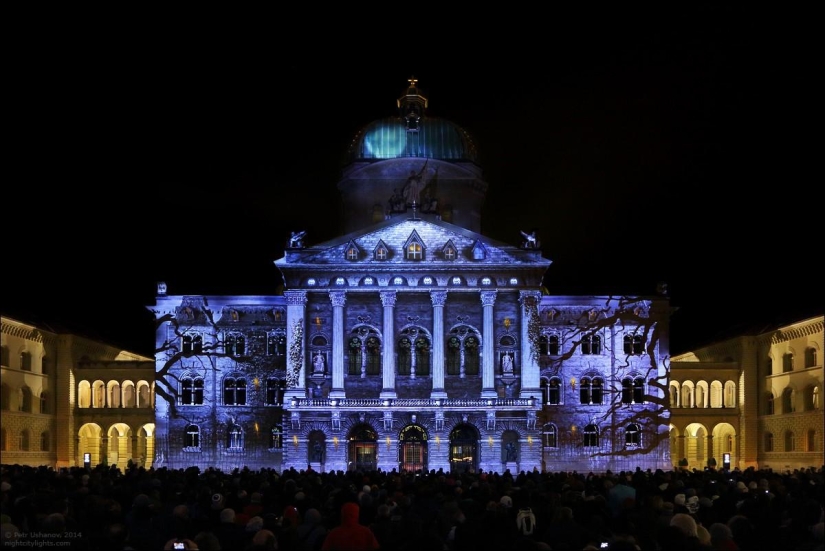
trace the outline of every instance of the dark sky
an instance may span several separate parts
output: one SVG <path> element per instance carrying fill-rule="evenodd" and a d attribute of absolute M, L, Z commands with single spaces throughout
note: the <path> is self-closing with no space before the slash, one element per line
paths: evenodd
<path fill-rule="evenodd" d="M 396 102 L 412 74 L 431 103 L 428 113 L 455 121 L 475 136 L 488 189 L 481 231 L 496 240 L 518 244 L 521 230 L 536 229 L 551 265 L 544 284 L 552 294 L 654 294 L 659 281 L 667 282 L 673 307 L 671 349 L 677 353 L 711 340 L 729 328 L 769 325 L 823 312 L 820 170 L 812 173 L 813 143 L 805 133 L 813 96 L 810 40 L 803 31 L 765 27 L 722 8 L 654 22 L 619 13 L 597 22 L 590 19 L 558 20 L 539 31 L 509 27 L 507 37 L 479 28 L 431 25 L 406 37 L 396 29 L 392 39 L 356 32 L 302 39 L 251 33 L 236 40 L 204 31 L 196 39 L 174 32 L 114 29 L 102 35 L 80 34 L 29 53 L 37 62 L 21 64 L 12 155 L 14 185 L 4 186 L 5 240 L 1 311 L 27 319 L 55 321 L 145 354 L 153 350 L 153 318 L 144 308 L 153 301 L 157 281 L 167 281 L 170 294 L 273 294 L 281 278 L 272 263 L 281 256 L 288 231 L 304 229 L 311 244 L 339 234 L 338 182 L 344 150 L 358 129 L 374 119 L 396 114 Z"/>

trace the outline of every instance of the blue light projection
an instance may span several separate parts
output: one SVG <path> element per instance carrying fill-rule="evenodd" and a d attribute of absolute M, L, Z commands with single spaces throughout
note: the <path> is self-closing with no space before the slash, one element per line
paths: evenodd
<path fill-rule="evenodd" d="M 477 151 L 472 139 L 467 132 L 449 121 L 437 118 L 425 118 L 416 131 L 408 131 L 402 121 L 397 118 L 384 118 L 370 123 L 354 140 L 349 152 L 352 159 L 389 159 L 403 157 L 431 158 L 445 160 L 454 160 L 477 161 Z"/>

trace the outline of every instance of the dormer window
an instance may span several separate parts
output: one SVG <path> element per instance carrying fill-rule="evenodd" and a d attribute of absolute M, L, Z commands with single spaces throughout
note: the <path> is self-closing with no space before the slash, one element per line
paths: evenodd
<path fill-rule="evenodd" d="M 383 261 L 388 259 L 389 253 L 388 247 L 384 243 L 383 241 L 379 241 L 373 251 L 375 261 L 376 260 Z"/>
<path fill-rule="evenodd" d="M 356 248 L 352 247 L 351 247 L 347 249 L 347 253 L 346 254 L 347 260 L 357 260 L 358 258 L 358 252 Z"/>
<path fill-rule="evenodd" d="M 424 257 L 424 244 L 417 232 L 414 229 L 404 245 L 405 257 L 408 260 L 421 261 Z"/>
<path fill-rule="evenodd" d="M 472 251 L 472 258 L 475 260 L 484 260 L 486 257 L 486 250 L 483 244 L 477 241 L 474 245 Z"/>
<path fill-rule="evenodd" d="M 451 248 L 447 248 L 444 252 L 444 256 L 446 260 L 453 260 L 456 258 L 456 254 L 455 250 Z"/>

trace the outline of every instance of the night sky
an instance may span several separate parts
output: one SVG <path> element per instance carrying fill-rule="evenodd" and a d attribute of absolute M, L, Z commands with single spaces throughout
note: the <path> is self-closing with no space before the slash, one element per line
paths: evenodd
<path fill-rule="evenodd" d="M 674 22 L 671 18 L 654 25 L 634 18 L 555 22 L 540 34 L 512 29 L 507 41 L 476 29 L 465 34 L 430 25 L 416 40 L 397 35 L 388 45 L 353 31 L 346 47 L 297 45 L 286 37 L 188 39 L 176 33 L 111 30 L 105 37 L 80 35 L 47 50 L 31 52 L 38 62 L 22 65 L 11 156 L 15 174 L 3 192 L 5 238 L 1 312 L 29 321 L 45 321 L 146 354 L 153 350 L 153 318 L 144 307 L 153 303 L 157 281 L 167 281 L 170 294 L 272 294 L 281 278 L 274 266 L 291 230 L 306 230 L 309 245 L 340 234 L 337 184 L 347 143 L 370 120 L 397 114 L 395 102 L 413 74 L 430 103 L 428 113 L 456 122 L 475 137 L 488 187 L 481 232 L 498 241 L 519 244 L 519 230 L 537 230 L 544 256 L 553 261 L 544 283 L 551 294 L 655 294 L 658 282 L 667 282 L 673 308 L 671 351 L 682 352 L 734 330 L 760 328 L 823 313 L 821 171 L 812 172 L 813 142 L 805 133 L 813 91 L 805 32 L 770 32 L 721 9 Z"/>

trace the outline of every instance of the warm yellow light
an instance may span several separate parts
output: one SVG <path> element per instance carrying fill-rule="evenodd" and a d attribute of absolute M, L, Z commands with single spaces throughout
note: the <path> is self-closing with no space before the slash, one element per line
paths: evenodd
<path fill-rule="evenodd" d="M 298 439 L 297 435 L 294 435 L 293 438 L 293 443 L 296 448 L 297 448 L 298 444 Z"/>
<path fill-rule="evenodd" d="M 390 448 L 391 443 L 390 438 L 388 435 L 385 440 L 387 449 L 389 450 Z"/>
<path fill-rule="evenodd" d="M 493 441 L 492 437 L 488 437 L 488 444 L 491 449 L 493 446 Z"/>
<path fill-rule="evenodd" d="M 574 390 L 576 386 L 576 382 L 577 382 L 575 377 L 571 377 L 570 382 L 572 390 L 573 388 Z"/>
<path fill-rule="evenodd" d="M 507 316 L 504 320 L 504 325 L 506 329 L 509 329 L 511 325 L 511 319 L 508 317 Z"/>
<path fill-rule="evenodd" d="M 259 433 L 259 426 L 258 422 L 255 422 L 254 425 L 254 429 L 256 433 Z"/>
<path fill-rule="evenodd" d="M 533 443 L 533 437 L 528 435 L 527 440 L 530 447 L 532 447 Z"/>
<path fill-rule="evenodd" d="M 335 437 L 333 437 L 334 448 L 337 450 L 338 448 L 339 440 L 337 436 Z"/>

